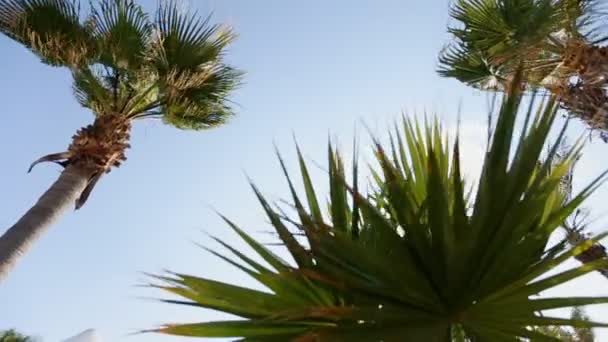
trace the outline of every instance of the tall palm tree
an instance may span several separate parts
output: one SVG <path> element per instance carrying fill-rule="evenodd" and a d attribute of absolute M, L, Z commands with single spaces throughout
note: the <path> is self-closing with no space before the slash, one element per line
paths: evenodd
<path fill-rule="evenodd" d="M 35 161 L 31 166 L 48 161 L 57 162 L 65 168 L 60 177 L 25 215 L 0 237 L 0 280 L 5 277 L 17 260 L 65 209 L 74 203 L 77 210 L 83 205 L 101 176 L 126 160 L 125 152 L 129 147 L 129 134 L 133 121 L 151 118 L 161 118 L 163 122 L 181 129 L 203 130 L 223 124 L 233 114 L 228 97 L 239 82 L 241 73 L 224 62 L 225 49 L 235 38 L 234 32 L 223 26 L 210 24 L 209 18 L 201 19 L 195 14 L 184 14 L 177 7 L 177 2 L 168 1 L 160 5 L 154 17 L 147 14 L 132 0 L 92 0 L 90 12 L 82 17 L 77 0 L 0 0 L 0 32 L 29 49 L 48 65 L 67 68 L 72 73 L 74 94 L 79 103 L 94 114 L 93 123 L 77 131 L 66 151 L 45 156 Z"/>
<path fill-rule="evenodd" d="M 573 116 L 582 120 L 592 129 L 598 129 L 604 139 L 608 138 L 605 132 L 608 128 L 608 95 L 605 90 L 608 85 L 608 47 L 601 45 L 608 40 L 607 10 L 608 4 L 605 0 L 454 0 L 450 16 L 457 23 L 448 29 L 454 41 L 446 47 L 440 56 L 439 75 L 454 78 L 476 88 L 490 90 L 504 90 L 509 83 L 518 67 L 523 66 L 527 76 L 525 87 L 529 89 L 543 89 L 559 97 L 560 104 Z"/>
<path fill-rule="evenodd" d="M 550 245 L 549 237 L 605 179 L 604 174 L 566 202 L 559 182 L 580 153 L 580 145 L 573 147 L 557 165 L 553 162 L 559 141 L 550 148 L 548 159 L 538 163 L 559 105 L 553 99 L 536 112 L 532 106 L 526 114 L 524 133 L 517 139 L 514 127 L 521 99 L 515 87 L 511 87 L 511 95 L 503 101 L 478 182 L 473 187 L 464 183 L 461 173 L 459 142 L 450 143 L 438 123 L 422 125 L 407 118 L 392 136 L 387 150 L 378 142 L 374 148 L 378 165 L 372 168 L 372 186 L 367 195 L 361 194 L 357 180 L 359 170 L 355 156 L 351 185 L 347 185 L 345 166 L 339 153 L 329 146 L 329 216 L 323 214 L 306 165 L 298 151 L 305 196 L 299 196 L 282 160 L 280 160 L 292 195 L 291 214 L 270 204 L 257 188 L 252 187 L 291 261 L 282 258 L 226 218 L 227 224 L 257 253 L 255 259 L 220 239 L 214 239 L 233 256 L 209 249 L 211 253 L 255 279 L 264 289 L 258 290 L 187 274 L 171 273 L 155 277 L 152 285 L 178 297 L 165 300 L 169 303 L 212 309 L 238 316 L 236 320 L 165 325 L 152 331 L 168 334 L 198 337 L 233 337 L 243 341 L 513 341 L 521 340 L 560 341 L 534 329 L 542 326 L 608 327 L 608 323 L 553 317 L 541 314 L 547 310 L 583 305 L 608 303 L 608 297 L 584 297 L 550 298 L 537 295 L 608 264 L 608 260 L 601 260 L 561 272 L 548 274 L 565 261 L 583 252 L 604 234 L 571 248 L 564 244 Z"/>
<path fill-rule="evenodd" d="M 557 338 L 561 341 L 570 342 L 595 342 L 595 335 L 592 329 L 588 327 L 578 327 L 571 330 L 561 327 L 551 326 L 548 326 L 537 329 L 544 334 Z M 571 318 L 577 320 L 585 320 L 589 321 L 590 319 L 585 313 L 583 309 L 579 307 L 575 307 L 571 313 Z"/>
<path fill-rule="evenodd" d="M 566 233 L 566 239 L 573 247 L 583 242 L 588 238 L 588 234 L 584 232 L 587 224 L 587 218 L 589 214 L 587 210 L 583 208 L 578 208 L 569 218 L 565 220 L 562 226 Z M 608 254 L 605 246 L 596 241 L 590 248 L 575 257 L 580 262 L 584 264 L 603 259 L 608 260 Z M 570 200 L 573 193 L 573 178 L 575 163 L 573 163 L 566 174 L 562 178 L 560 184 L 560 188 L 564 196 L 564 200 Z M 565 140 L 562 140 L 562 144 L 555 155 L 555 161 L 558 165 L 561 158 L 567 157 L 570 148 Z M 596 270 L 605 277 L 608 278 L 608 268 L 601 268 Z"/>
<path fill-rule="evenodd" d="M 21 334 L 12 329 L 10 330 L 4 331 L 0 331 L 0 342 L 34 342 L 34 339 L 30 337 Z"/>
<path fill-rule="evenodd" d="M 595 339 L 595 335 L 592 329 L 586 328 L 579 328 L 574 328 L 574 342 L 593 342 Z M 578 320 L 590 320 L 589 316 L 585 313 L 583 309 L 579 307 L 575 307 L 572 312 L 571 318 Z"/>

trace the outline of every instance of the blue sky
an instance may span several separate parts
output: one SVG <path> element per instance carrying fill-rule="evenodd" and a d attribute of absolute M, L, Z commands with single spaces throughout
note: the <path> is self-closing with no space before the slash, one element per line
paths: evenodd
<path fill-rule="evenodd" d="M 211 209 L 217 209 L 254 234 L 269 227 L 247 184 L 246 174 L 273 200 L 288 196 L 272 146 L 276 142 L 295 173 L 292 133 L 296 135 L 306 157 L 324 166 L 327 137 L 332 136 L 348 155 L 355 128 L 367 124 L 376 135 L 383 136 L 386 126 L 403 111 L 434 112 L 453 124 L 461 102 L 466 165 L 472 171 L 478 166 L 484 131 L 486 96 L 451 80 L 441 79 L 435 74 L 437 52 L 446 43 L 447 1 L 368 1 L 358 0 L 289 2 L 276 0 L 246 1 L 242 0 L 190 1 L 188 6 L 205 14 L 214 11 L 214 21 L 230 23 L 241 36 L 227 55 L 231 63 L 247 72 L 245 85 L 234 94 L 239 113 L 228 126 L 205 132 L 183 132 L 154 121 L 137 123 L 127 163 L 101 180 L 85 208 L 67 215 L 40 240 L 0 287 L 0 329 L 14 327 L 52 342 L 93 327 L 108 341 L 156 342 L 181 340 L 164 336 L 127 334 L 166 322 L 201 321 L 223 317 L 216 313 L 172 306 L 149 300 L 163 294 L 137 287 L 144 279 L 141 272 L 159 272 L 166 268 L 253 286 L 253 282 L 193 245 L 193 241 L 212 245 L 202 232 L 206 231 L 238 246 L 243 246 Z M 44 164 L 26 175 L 28 163 L 44 154 L 64 150 L 77 128 L 92 122 L 92 114 L 79 107 L 72 96 L 68 71 L 42 65 L 31 53 L 4 37 L 0 37 L 0 82 L 2 109 L 0 120 L 0 153 L 3 159 L 0 184 L 0 227 L 9 227 L 59 175 L 59 167 Z M 605 169 L 599 157 L 608 147 L 596 139 L 588 146 L 578 172 L 577 184 L 584 184 Z M 561 288 L 560 294 L 608 295 L 605 279 L 592 275 Z M 603 204 L 608 198 L 605 186 L 588 203 L 598 221 L 591 227 L 600 231 L 606 215 Z M 588 310 L 595 318 L 608 317 L 606 307 Z M 324 187 L 322 167 L 313 173 Z M 141 1 L 147 9 L 153 9 L 157 1 Z M 571 134 L 580 134 L 580 124 L 575 124 Z M 608 341 L 608 332 L 600 335 Z"/>

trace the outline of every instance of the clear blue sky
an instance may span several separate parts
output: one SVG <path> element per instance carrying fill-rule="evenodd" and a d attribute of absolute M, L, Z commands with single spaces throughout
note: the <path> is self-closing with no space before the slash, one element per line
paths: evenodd
<path fill-rule="evenodd" d="M 354 129 L 364 121 L 381 137 L 387 124 L 403 110 L 434 111 L 453 123 L 461 101 L 468 167 L 474 170 L 484 133 L 485 96 L 451 80 L 441 79 L 435 74 L 437 52 L 447 40 L 446 30 L 448 1 L 372 1 L 362 0 L 320 1 L 206 1 L 192 0 L 189 5 L 204 14 L 214 10 L 214 21 L 231 23 L 241 38 L 230 48 L 229 61 L 248 72 L 245 85 L 235 94 L 239 115 L 228 125 L 208 132 L 182 132 L 155 121 L 137 123 L 127 164 L 103 178 L 84 209 L 67 215 L 46 234 L 0 287 L 0 329 L 13 327 L 54 342 L 88 328 L 96 328 L 106 341 L 131 341 L 136 342 L 177 341 L 181 339 L 154 335 L 126 336 L 132 332 L 166 322 L 202 321 L 221 317 L 218 313 L 172 306 L 139 297 L 158 297 L 164 294 L 135 286 L 143 282 L 142 272 L 159 272 L 167 268 L 249 285 L 253 282 L 193 245 L 193 241 L 209 244 L 203 229 L 236 245 L 243 246 L 210 209 L 214 207 L 253 233 L 268 229 L 263 215 L 248 187 L 246 173 L 274 200 L 288 195 L 273 150 L 273 142 L 280 146 L 292 170 L 296 171 L 291 135 L 295 133 L 307 157 L 324 165 L 327 137 L 332 135 L 349 154 Z M 2 104 L 0 119 L 0 154 L 3 160 L 0 181 L 0 231 L 11 225 L 59 175 L 59 167 L 45 164 L 26 175 L 28 163 L 44 154 L 64 150 L 77 128 L 93 121 L 90 113 L 79 107 L 72 96 L 68 71 L 42 65 L 30 52 L 4 37 L 0 37 L 0 97 Z M 588 147 L 576 181 L 583 184 L 606 168 L 601 162 L 608 146 L 597 140 Z M 594 275 L 567 286 L 561 293 L 608 295 L 606 280 Z M 604 186 L 590 203 L 596 217 L 604 216 L 608 192 Z M 608 317 L 606 307 L 589 310 L 597 318 Z M 323 171 L 314 172 L 324 186 Z M 142 1 L 151 10 L 157 1 Z M 593 227 L 601 230 L 601 218 Z M 580 125 L 576 124 L 573 133 L 580 133 Z"/>

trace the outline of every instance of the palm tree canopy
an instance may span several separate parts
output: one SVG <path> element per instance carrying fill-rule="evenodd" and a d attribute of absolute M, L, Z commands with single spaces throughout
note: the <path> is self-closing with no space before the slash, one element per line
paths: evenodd
<path fill-rule="evenodd" d="M 557 111 L 555 101 L 528 108 L 522 136 L 516 139 L 514 127 L 521 99 L 512 86 L 511 95 L 503 100 L 478 182 L 474 187 L 465 185 L 461 172 L 459 142 L 451 143 L 437 121 L 423 125 L 407 117 L 391 137 L 388 150 L 377 142 L 375 150 L 378 166 L 372 168 L 373 186 L 367 196 L 360 193 L 357 179 L 359 170 L 355 157 L 351 185 L 346 184 L 346 169 L 340 154 L 330 145 L 328 152 L 329 168 L 329 215 L 324 215 L 306 165 L 298 149 L 305 196 L 300 198 L 284 163 L 280 159 L 292 196 L 293 215 L 270 204 L 254 185 L 254 191 L 279 238 L 293 261 L 282 259 L 227 218 L 227 223 L 255 252 L 264 265 L 221 240 L 214 239 L 233 256 L 207 249 L 213 254 L 252 277 L 266 288 L 262 291 L 185 274 L 173 273 L 157 277 L 155 286 L 179 297 L 166 302 L 212 309 L 238 316 L 237 320 L 166 325 L 154 331 L 176 335 L 203 337 L 241 337 L 243 341 L 510 341 L 522 338 L 543 341 L 560 341 L 532 328 L 545 326 L 606 327 L 608 323 L 554 317 L 541 314 L 545 310 L 608 302 L 606 297 L 545 298 L 536 295 L 608 264 L 608 260 L 601 260 L 551 275 L 547 274 L 568 259 L 581 253 L 602 236 L 568 249 L 565 244 L 549 245 L 549 237 L 605 178 L 600 177 L 579 193 L 565 200 L 559 183 L 581 151 L 578 143 L 557 161 L 553 161 L 563 133 L 544 159 L 541 155 Z"/>
<path fill-rule="evenodd" d="M 23 335 L 11 329 L 11 330 L 4 331 L 0 331 L 0 342 L 36 342 L 33 338 Z"/>
<path fill-rule="evenodd" d="M 109 114 L 119 114 L 131 119 L 150 117 L 161 117 L 164 122 L 183 129 L 204 129 L 222 124 L 233 113 L 228 96 L 239 84 L 242 73 L 224 62 L 224 51 L 236 35 L 227 27 L 211 24 L 209 18 L 201 19 L 195 14 L 184 14 L 180 12 L 175 1 L 168 1 L 161 5 L 154 16 L 150 16 L 132 0 L 101 0 L 92 2 L 90 12 L 82 16 L 78 0 L 0 0 L 0 32 L 27 47 L 49 65 L 69 68 L 73 75 L 75 96 L 81 105 L 89 109 L 98 116 Z"/>
<path fill-rule="evenodd" d="M 576 341 L 581 342 L 593 342 L 595 339 L 595 335 L 592 329 L 586 328 L 581 328 L 579 327 L 574 329 L 574 334 Z M 583 309 L 579 307 L 574 307 L 571 317 L 577 320 L 590 320 L 589 316 L 585 313 Z"/>
<path fill-rule="evenodd" d="M 523 64 L 528 77 L 532 84 L 538 85 L 555 70 L 566 50 L 568 40 L 579 40 L 591 44 L 598 43 L 606 39 L 606 30 L 601 25 L 606 18 L 602 8 L 606 2 L 596 0 L 455 0 L 449 15 L 457 24 L 447 30 L 455 37 L 453 42 L 444 49 L 439 58 L 439 72 L 442 76 L 455 78 L 469 85 L 484 89 L 502 89 L 509 81 L 516 69 Z"/>
<path fill-rule="evenodd" d="M 536 329 L 546 335 L 557 338 L 561 341 L 572 342 L 595 342 L 595 335 L 591 327 L 578 327 L 571 329 L 555 326 L 547 326 Z M 574 307 L 570 316 L 572 319 L 584 321 L 584 320 L 589 321 L 590 318 L 586 315 L 583 309 L 579 307 Z"/>

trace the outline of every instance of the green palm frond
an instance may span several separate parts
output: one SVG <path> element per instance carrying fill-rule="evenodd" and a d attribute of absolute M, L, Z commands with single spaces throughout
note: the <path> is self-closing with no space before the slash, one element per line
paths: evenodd
<path fill-rule="evenodd" d="M 439 60 L 439 74 L 445 77 L 453 77 L 471 85 L 484 89 L 485 75 L 490 75 L 489 71 L 501 70 L 503 76 L 510 75 L 507 79 L 512 78 L 518 67 L 523 66 L 530 83 L 536 86 L 541 85 L 544 79 L 554 72 L 562 60 L 569 39 L 592 41 L 605 36 L 605 27 L 600 24 L 605 17 L 597 0 L 519 0 L 511 1 L 489 0 L 458 0 L 453 5 L 450 14 L 457 24 L 447 30 L 455 38 L 449 48 L 441 52 Z M 477 78 L 483 83 L 474 83 Z"/>
<path fill-rule="evenodd" d="M 95 113 L 105 113 L 112 112 L 112 106 L 113 102 L 112 95 L 112 90 L 108 85 L 103 82 L 103 74 L 91 66 L 86 68 L 81 68 L 73 72 L 73 88 L 74 94 L 77 100 L 82 106 L 90 109 Z"/>
<path fill-rule="evenodd" d="M 498 83 L 495 73 L 499 71 L 501 77 L 509 82 L 520 68 L 525 72 L 526 78 L 523 86 L 527 89 L 543 89 L 558 97 L 562 107 L 573 116 L 582 120 L 592 129 L 605 130 L 602 105 L 606 86 L 605 68 L 606 48 L 600 45 L 608 41 L 607 21 L 608 17 L 608 2 L 601 0 L 455 0 L 450 15 L 456 23 L 447 29 L 454 39 L 440 54 L 438 72 L 441 76 L 455 78 L 468 85 L 481 89 L 505 90 L 492 85 Z"/>
<path fill-rule="evenodd" d="M 161 85 L 159 97 L 162 104 L 161 109 L 164 114 L 163 119 L 177 128 L 198 130 L 215 127 L 226 122 L 233 113 L 232 104 L 228 99 L 229 95 L 238 87 L 242 73 L 235 69 L 220 62 L 211 62 L 206 65 L 202 65 L 197 72 L 184 71 L 172 73 L 160 81 Z"/>
<path fill-rule="evenodd" d="M 0 32 L 24 45 L 40 57 L 42 61 L 50 65 L 75 67 L 87 63 L 96 52 L 90 30 L 80 22 L 78 2 L 73 0 L 0 0 Z"/>
<path fill-rule="evenodd" d="M 159 7 L 156 17 L 157 30 L 155 39 L 156 51 L 154 62 L 161 75 L 166 76 L 176 71 L 188 71 L 195 72 L 207 63 L 215 61 L 222 53 L 225 47 L 233 41 L 236 36 L 229 29 L 220 25 L 210 25 L 210 16 L 203 20 L 195 14 L 185 14 L 181 13 L 175 1 L 169 1 Z"/>
<path fill-rule="evenodd" d="M 225 49 L 236 37 L 231 30 L 220 25 L 210 25 L 209 18 L 203 20 L 194 15 L 185 15 L 180 13 L 175 2 L 171 1 L 160 7 L 156 17 L 157 30 L 152 46 L 150 61 L 158 75 L 160 88 L 159 101 L 162 105 L 162 111 L 166 113 L 164 120 L 179 128 L 192 129 L 210 128 L 223 123 L 233 113 L 227 97 L 239 85 L 241 72 L 225 64 L 222 60 Z"/>
<path fill-rule="evenodd" d="M 490 59 L 512 56 L 525 52 L 531 47 L 536 46 L 546 40 L 549 34 L 558 30 L 558 25 L 560 20 L 558 8 L 553 5 L 553 0 L 519 0 L 505 1 L 471 0 L 458 0 L 451 10 L 451 17 L 458 21 L 462 27 L 451 28 L 450 32 L 467 46 L 487 53 Z"/>
<path fill-rule="evenodd" d="M 90 20 L 96 40 L 98 41 L 100 54 L 99 62 L 125 72 L 136 70 L 141 66 L 145 56 L 152 30 L 152 25 L 147 15 L 140 6 L 132 0 L 104 0 L 99 2 L 97 6 L 92 8 Z"/>
<path fill-rule="evenodd" d="M 501 67 L 492 65 L 479 51 L 471 52 L 458 48 L 458 46 L 452 46 L 445 49 L 440 55 L 438 72 L 441 76 L 454 78 L 470 86 L 486 90 L 503 90 L 507 80 L 501 71 Z"/>
<path fill-rule="evenodd" d="M 556 338 L 560 341 L 571 342 L 595 342 L 595 336 L 591 327 L 582 327 L 570 328 L 555 326 L 544 326 L 536 329 L 537 331 L 549 336 Z M 581 321 L 589 321 L 590 319 L 584 312 L 583 308 L 577 307 L 573 307 L 570 317 L 574 320 Z"/>
<path fill-rule="evenodd" d="M 220 239 L 215 239 L 231 256 L 207 249 L 213 254 L 251 276 L 266 289 L 255 290 L 208 279 L 181 274 L 158 277 L 156 286 L 180 298 L 168 302 L 217 310 L 237 316 L 237 320 L 167 325 L 153 331 L 169 334 L 200 337 L 240 337 L 244 341 L 465 341 L 512 341 L 518 338 L 558 341 L 534 328 L 547 326 L 606 327 L 608 322 L 592 322 L 577 318 L 565 319 L 539 314 L 547 310 L 608 302 L 606 297 L 536 297 L 548 290 L 607 265 L 606 259 L 557 273 L 553 272 L 556 267 L 590 247 L 600 236 L 569 249 L 562 245 L 549 245 L 549 237 L 563 222 L 604 180 L 604 174 L 577 195 L 565 201 L 559 182 L 579 154 L 580 145 L 572 147 L 556 165 L 554 158 L 558 144 L 550 146 L 546 162 L 539 162 L 557 111 L 555 101 L 527 110 L 522 136 L 516 139 L 514 126 L 520 107 L 521 96 L 513 93 L 504 99 L 479 179 L 474 198 L 462 179 L 458 139 L 451 144 L 438 121 L 424 124 L 405 118 L 402 127 L 393 133 L 388 150 L 377 142 L 375 150 L 378 166 L 371 170 L 376 183 L 366 196 L 358 192 L 357 181 L 358 167 L 354 161 L 352 186 L 347 185 L 345 166 L 339 153 L 331 145 L 328 151 L 330 185 L 328 215 L 323 215 L 305 163 L 299 154 L 306 198 L 300 198 L 282 160 L 281 165 L 287 177 L 295 218 L 271 206 L 258 189 L 253 189 L 293 263 L 280 257 L 226 218 L 228 224 L 255 252 L 262 264 Z"/>

